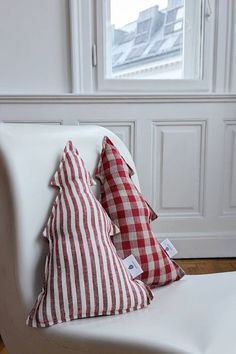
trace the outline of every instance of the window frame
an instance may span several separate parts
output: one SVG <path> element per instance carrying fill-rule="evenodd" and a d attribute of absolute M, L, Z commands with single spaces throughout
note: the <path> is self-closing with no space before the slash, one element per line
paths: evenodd
<path fill-rule="evenodd" d="M 215 0 L 202 0 L 202 25 L 201 32 L 202 48 L 199 60 L 200 60 L 200 79 L 143 79 L 120 79 L 106 78 L 106 46 L 108 41 L 106 41 L 106 33 L 105 29 L 107 25 L 107 0 L 96 0 L 96 35 L 97 57 L 97 65 L 96 69 L 97 73 L 97 92 L 106 93 L 140 93 L 144 94 L 153 93 L 159 94 L 174 93 L 210 92 L 212 90 L 213 76 L 214 44 L 215 12 Z M 191 44 L 192 54 L 194 56 L 194 46 Z M 194 3 L 194 0 L 188 0 L 188 2 Z"/>

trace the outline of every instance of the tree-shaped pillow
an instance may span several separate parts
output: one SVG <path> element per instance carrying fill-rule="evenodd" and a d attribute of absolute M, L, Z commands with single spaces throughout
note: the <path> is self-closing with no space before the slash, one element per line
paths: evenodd
<path fill-rule="evenodd" d="M 33 327 L 45 327 L 55 324 L 81 318 L 94 316 L 119 314 L 141 308 L 149 304 L 153 296 L 149 288 L 139 280 L 132 280 L 130 275 L 119 258 L 109 236 L 115 235 L 120 230 L 112 222 L 100 204 L 94 196 L 90 188 L 93 183 L 92 179 L 77 151 L 70 141 L 65 148 L 59 167 L 50 184 L 59 188 L 57 196 L 43 234 L 49 240 L 49 251 L 45 267 L 45 279 L 43 288 L 27 320 L 27 324 Z"/>
<path fill-rule="evenodd" d="M 145 200 L 132 181 L 131 177 L 133 173 L 131 168 L 122 157 L 117 149 L 108 137 L 104 137 L 103 148 L 96 174 L 101 183 L 101 202 L 111 219 L 120 229 L 120 233 L 112 237 L 113 242 L 120 257 L 124 258 L 132 254 L 134 255 L 142 268 L 144 272 L 141 274 L 140 279 L 152 287 L 163 285 L 182 278 L 184 274 L 183 270 L 173 261 L 169 257 L 157 240 L 151 229 L 150 221 L 158 217 Z"/>

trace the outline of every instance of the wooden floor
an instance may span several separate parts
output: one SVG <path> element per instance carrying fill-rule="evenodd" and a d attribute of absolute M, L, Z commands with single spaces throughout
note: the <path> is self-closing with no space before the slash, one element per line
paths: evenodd
<path fill-rule="evenodd" d="M 0 336 L 0 353 L 4 353 L 3 350 L 4 347 Z"/>
<path fill-rule="evenodd" d="M 217 273 L 221 272 L 236 271 L 236 258 L 232 258 L 222 259 L 218 258 L 220 259 L 189 259 L 177 260 L 177 263 L 185 270 L 186 274 L 192 275 L 201 274 Z"/>
<path fill-rule="evenodd" d="M 2 354 L 8 354 L 7 350 L 5 350 L 7 349 L 3 347 L 3 348 L 0 352 Z"/>
<path fill-rule="evenodd" d="M 177 263 L 185 270 L 186 274 L 190 275 L 203 274 L 216 273 L 221 272 L 236 271 L 236 258 L 229 258 L 225 259 L 185 259 L 177 260 Z M 0 354 L 8 354 L 8 353 L 4 347 L 4 345 L 0 336 Z"/>

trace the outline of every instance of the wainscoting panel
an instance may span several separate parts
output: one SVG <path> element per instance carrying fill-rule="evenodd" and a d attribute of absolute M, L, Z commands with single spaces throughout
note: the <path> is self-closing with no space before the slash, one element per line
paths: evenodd
<path fill-rule="evenodd" d="M 117 121 L 118 122 L 110 121 L 90 121 L 92 122 L 86 121 L 79 121 L 79 125 L 87 125 L 89 124 L 101 126 L 106 128 L 110 130 L 116 134 L 125 144 L 127 146 L 133 157 L 135 160 L 135 121 L 130 122 L 126 121 L 125 122 Z"/>
<path fill-rule="evenodd" d="M 203 201 L 204 156 L 205 138 L 205 122 L 178 122 L 154 122 L 153 133 L 153 150 L 152 154 L 153 158 L 153 204 L 157 210 L 159 210 L 160 215 L 171 216 L 175 216 L 202 215 Z"/>
<path fill-rule="evenodd" d="M 135 160 L 143 195 L 158 213 L 159 218 L 152 223 L 152 229 L 159 240 L 169 238 L 179 250 L 177 257 L 185 258 L 192 257 L 232 257 L 236 255 L 236 97 L 198 97 L 166 97 L 98 96 L 86 96 L 66 95 L 64 96 L 10 96 L 0 97 L 0 123 L 34 123 L 37 130 L 37 124 L 60 124 L 64 125 L 93 124 L 103 126 L 111 130 L 121 138 L 130 150 Z"/>
<path fill-rule="evenodd" d="M 223 215 L 233 214 L 232 213 L 236 215 L 236 121 L 225 121 L 225 144 L 224 167 L 224 206 Z"/>

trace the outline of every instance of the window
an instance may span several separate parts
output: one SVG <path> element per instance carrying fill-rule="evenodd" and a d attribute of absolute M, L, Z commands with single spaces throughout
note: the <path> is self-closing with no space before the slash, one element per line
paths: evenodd
<path fill-rule="evenodd" d="M 109 90 L 140 91 L 144 90 L 158 92 L 172 89 L 173 91 L 202 90 L 207 90 L 210 63 L 212 59 L 213 47 L 208 44 L 213 33 L 213 21 L 207 21 L 205 14 L 206 0 L 97 0 L 97 30 L 98 68 L 98 90 Z"/>
<path fill-rule="evenodd" d="M 183 79 L 188 71 L 188 78 L 198 79 L 200 76 L 200 62 L 196 57 L 200 58 L 201 48 L 201 43 L 199 39 L 201 35 L 201 0 L 195 0 L 195 5 L 197 20 L 191 22 L 186 17 L 186 9 L 188 1 L 184 3 L 184 0 L 175 1 L 169 0 L 128 0 L 110 0 L 109 9 L 106 14 L 108 25 L 106 31 L 107 50 L 106 54 L 107 72 L 107 77 L 119 79 L 123 78 L 136 79 Z M 192 40 L 196 42 L 197 48 L 194 52 L 194 58 L 189 55 L 185 56 L 184 44 L 187 37 L 184 33 L 191 31 Z M 191 63 L 192 72 L 184 69 L 191 64 L 186 60 L 195 61 L 195 69 Z M 122 56 L 116 56 L 122 52 Z M 113 58 L 111 63 L 110 56 Z"/>

